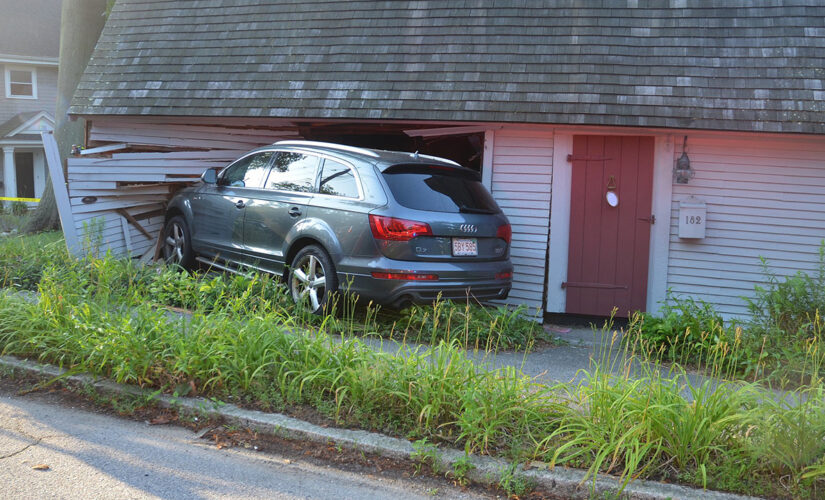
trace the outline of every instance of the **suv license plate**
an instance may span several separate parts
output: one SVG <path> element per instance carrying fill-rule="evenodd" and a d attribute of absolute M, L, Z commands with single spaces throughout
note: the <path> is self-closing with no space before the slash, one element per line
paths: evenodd
<path fill-rule="evenodd" d="M 453 238 L 452 242 L 453 252 L 453 256 L 478 256 L 477 242 L 477 238 Z"/>

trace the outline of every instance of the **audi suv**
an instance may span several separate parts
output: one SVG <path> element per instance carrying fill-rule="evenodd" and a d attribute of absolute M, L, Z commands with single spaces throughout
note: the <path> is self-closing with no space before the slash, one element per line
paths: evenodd
<path fill-rule="evenodd" d="M 211 169 L 204 172 L 198 184 L 180 191 L 169 202 L 161 241 L 163 258 L 188 269 L 200 262 L 231 271 L 250 268 L 283 276 L 295 301 L 304 301 L 313 312 L 321 312 L 333 292 L 344 291 L 377 303 L 399 307 L 412 302 L 428 302 L 437 298 L 490 300 L 506 298 L 511 288 L 513 268 L 509 256 L 511 225 L 482 182 L 478 173 L 445 159 L 414 153 L 382 151 L 326 143 L 290 140 L 255 149 L 219 171 Z"/>

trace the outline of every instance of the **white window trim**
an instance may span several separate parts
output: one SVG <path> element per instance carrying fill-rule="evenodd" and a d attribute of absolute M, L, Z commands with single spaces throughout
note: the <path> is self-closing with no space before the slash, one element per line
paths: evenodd
<path fill-rule="evenodd" d="M 36 67 L 14 66 L 6 65 L 4 70 L 5 80 L 5 94 L 6 98 L 15 99 L 38 99 L 37 84 L 37 74 Z M 32 77 L 32 96 L 13 95 L 11 92 L 11 81 L 10 72 L 12 71 L 27 71 L 31 73 Z"/>

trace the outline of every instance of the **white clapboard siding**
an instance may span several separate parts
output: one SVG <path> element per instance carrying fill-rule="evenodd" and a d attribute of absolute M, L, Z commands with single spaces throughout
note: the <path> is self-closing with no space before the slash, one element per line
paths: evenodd
<path fill-rule="evenodd" d="M 689 296 L 712 303 L 727 317 L 742 317 L 748 314 L 746 298 L 754 297 L 754 286 L 767 283 L 759 258 L 766 258 L 770 271 L 783 278 L 799 271 L 815 272 L 820 244 L 825 237 L 825 141 L 805 138 L 785 139 L 730 139 L 716 137 L 689 139 L 688 154 L 696 176 L 687 184 L 674 184 L 668 274 L 668 288 L 676 295 Z M 706 235 L 704 239 L 691 240 L 678 238 L 679 202 L 692 196 L 707 203 Z M 679 146 L 675 152 L 674 161 L 683 153 Z"/>
<path fill-rule="evenodd" d="M 74 224 L 87 246 L 96 245 L 98 252 L 110 252 L 116 255 L 140 256 L 154 245 L 163 223 L 163 216 L 138 221 L 151 238 L 127 221 L 117 210 L 125 210 L 132 215 L 163 210 L 176 185 L 197 180 L 205 169 L 223 167 L 250 149 L 286 139 L 300 138 L 297 130 L 285 128 L 283 123 L 251 127 L 216 125 L 197 119 L 150 117 L 102 117 L 94 120 L 89 132 L 89 144 L 94 147 L 115 144 L 138 146 L 141 151 L 120 150 L 112 152 L 69 159 L 67 175 Z M 92 203 L 83 203 L 90 201 L 88 197 L 96 198 Z"/>
<path fill-rule="evenodd" d="M 514 267 L 513 288 L 506 302 L 512 304 L 524 304 L 532 311 L 543 311 L 543 301 L 550 208 L 550 199 L 552 176 L 553 139 L 552 133 L 526 130 L 515 130 L 503 129 L 495 132 L 493 153 L 492 192 L 497 202 L 508 217 L 513 229 L 511 257 Z"/>

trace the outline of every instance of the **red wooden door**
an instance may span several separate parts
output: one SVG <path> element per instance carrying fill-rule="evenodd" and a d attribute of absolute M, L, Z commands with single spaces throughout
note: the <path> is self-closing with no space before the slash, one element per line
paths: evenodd
<path fill-rule="evenodd" d="M 629 311 L 645 310 L 647 291 L 649 243 L 652 220 L 651 210 L 654 139 L 646 137 L 603 136 L 575 136 L 573 141 L 570 232 L 566 289 L 566 311 L 570 313 L 607 316 L 614 307 L 618 307 L 617 316 L 626 317 Z M 619 201 L 612 207 L 606 197 L 610 190 Z"/>

